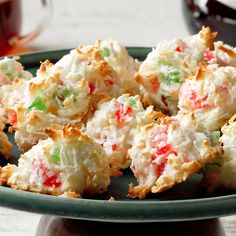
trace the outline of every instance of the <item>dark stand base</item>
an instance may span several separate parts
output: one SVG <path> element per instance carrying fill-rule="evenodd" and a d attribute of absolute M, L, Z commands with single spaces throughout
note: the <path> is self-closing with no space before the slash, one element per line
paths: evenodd
<path fill-rule="evenodd" d="M 37 229 L 36 236 L 103 236 L 113 236 L 130 235 L 141 236 L 147 235 L 164 236 L 173 236 L 171 235 L 180 236 L 225 236 L 225 232 L 221 223 L 219 219 L 214 219 L 194 221 L 176 222 L 167 222 L 145 223 L 117 223 L 99 222 L 79 220 L 70 219 L 62 218 L 51 216 L 42 216 Z"/>

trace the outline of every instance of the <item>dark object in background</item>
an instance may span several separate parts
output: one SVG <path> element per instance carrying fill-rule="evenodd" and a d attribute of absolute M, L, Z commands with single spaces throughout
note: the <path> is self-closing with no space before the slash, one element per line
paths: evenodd
<path fill-rule="evenodd" d="M 100 236 L 113 236 L 130 235 L 141 236 L 145 235 L 164 236 L 200 236 L 226 236 L 223 226 L 219 219 L 212 219 L 193 221 L 171 222 L 160 222 L 144 223 L 140 221 L 139 223 L 123 223 L 115 222 L 117 223 L 105 222 L 87 221 L 63 218 L 51 216 L 42 216 L 38 225 L 37 229 L 36 236 Z"/>
<path fill-rule="evenodd" d="M 21 1 L 19 0 L 0 0 L 0 56 L 5 54 L 9 49 L 11 47 L 9 44 L 9 40 L 14 37 L 18 35 L 19 35 L 21 28 Z"/>
<path fill-rule="evenodd" d="M 193 33 L 197 33 L 201 29 L 203 25 L 208 26 L 214 31 L 218 32 L 217 40 L 221 40 L 228 44 L 232 46 L 236 46 L 236 0 L 183 0 L 183 11 L 186 22 L 192 34 Z"/>

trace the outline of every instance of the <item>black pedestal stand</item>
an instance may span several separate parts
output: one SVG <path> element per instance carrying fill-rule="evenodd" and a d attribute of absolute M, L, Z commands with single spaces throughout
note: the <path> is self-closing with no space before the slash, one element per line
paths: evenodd
<path fill-rule="evenodd" d="M 58 217 L 50 216 L 42 216 L 37 229 L 36 236 L 103 236 L 127 236 L 125 235 L 135 236 L 174 236 L 225 236 L 225 232 L 221 223 L 219 219 L 212 219 L 195 221 L 173 222 L 165 222 L 143 223 L 120 223 L 100 222 L 80 220 L 62 218 Z"/>

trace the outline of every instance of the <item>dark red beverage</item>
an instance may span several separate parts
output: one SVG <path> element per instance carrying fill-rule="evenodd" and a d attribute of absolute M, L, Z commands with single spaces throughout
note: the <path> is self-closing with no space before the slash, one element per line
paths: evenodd
<path fill-rule="evenodd" d="M 232 0 L 227 0 L 229 1 L 223 0 L 183 0 L 183 6 L 184 14 L 186 21 L 191 33 L 196 33 L 200 30 L 203 25 L 211 27 L 212 30 L 218 32 L 217 40 L 221 40 L 233 46 L 236 46 L 236 1 Z"/>
<path fill-rule="evenodd" d="M 8 41 L 13 37 L 19 35 L 21 28 L 21 1 L 19 0 L 0 0 L 0 56 L 6 54 L 7 51 L 10 50 L 11 46 Z"/>

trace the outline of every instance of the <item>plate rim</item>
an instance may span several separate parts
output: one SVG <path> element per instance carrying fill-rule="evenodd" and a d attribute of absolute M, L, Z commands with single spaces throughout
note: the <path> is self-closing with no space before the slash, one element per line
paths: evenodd
<path fill-rule="evenodd" d="M 159 200 L 150 200 L 146 201 L 138 200 L 131 200 L 127 201 L 123 200 L 115 200 L 115 201 L 91 199 L 78 199 L 61 197 L 25 191 L 12 189 L 8 187 L 0 186 L 0 205 L 10 208 L 36 213 L 60 216 L 71 218 L 97 221 L 118 222 L 160 222 L 183 221 L 187 221 L 216 218 L 224 216 L 234 215 L 236 211 L 236 194 L 221 196 L 197 199 L 171 200 L 157 201 Z M 120 214 L 113 214 L 117 212 Z"/>

